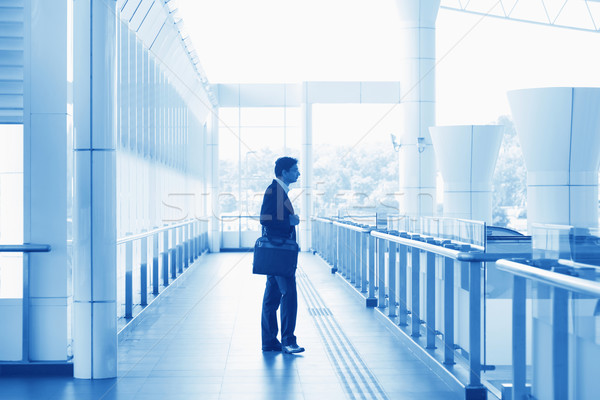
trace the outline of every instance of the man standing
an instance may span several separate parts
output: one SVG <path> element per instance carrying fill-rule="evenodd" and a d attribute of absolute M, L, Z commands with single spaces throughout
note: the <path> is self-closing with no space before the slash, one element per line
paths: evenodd
<path fill-rule="evenodd" d="M 297 294 L 295 276 L 289 278 L 278 276 L 268 275 L 263 300 L 261 326 L 263 351 L 282 351 L 286 353 L 295 353 L 304 352 L 304 348 L 298 346 L 294 333 L 297 313 Z M 299 224 L 299 217 L 294 214 L 294 210 L 288 195 L 289 185 L 297 181 L 300 175 L 298 168 L 298 160 L 290 157 L 281 157 L 275 161 L 275 178 L 266 190 L 261 208 L 260 219 L 264 233 L 271 237 L 281 237 L 296 240 L 296 233 L 295 226 Z M 281 343 L 277 338 L 278 333 L 277 310 L 281 304 Z"/>

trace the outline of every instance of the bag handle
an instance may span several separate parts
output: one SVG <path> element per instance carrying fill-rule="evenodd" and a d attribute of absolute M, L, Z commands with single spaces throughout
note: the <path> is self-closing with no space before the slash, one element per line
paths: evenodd
<path fill-rule="evenodd" d="M 288 239 L 292 239 L 292 233 L 290 233 L 288 238 L 282 237 L 274 237 L 268 234 L 268 230 L 266 226 L 262 225 L 262 236 L 267 238 L 272 244 L 279 246 L 283 245 Z M 282 242 L 280 242 L 278 244 L 277 240 L 273 240 L 276 238 Z"/>

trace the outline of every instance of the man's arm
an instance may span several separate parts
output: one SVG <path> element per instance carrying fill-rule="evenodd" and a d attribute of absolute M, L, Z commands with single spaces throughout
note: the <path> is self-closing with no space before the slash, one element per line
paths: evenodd
<path fill-rule="evenodd" d="M 289 213 L 285 213 L 285 208 L 283 204 L 283 195 L 279 200 L 277 194 L 277 190 L 269 186 L 264 196 L 260 214 L 260 223 L 273 232 L 280 233 L 284 235 L 288 234 L 290 227 Z"/>

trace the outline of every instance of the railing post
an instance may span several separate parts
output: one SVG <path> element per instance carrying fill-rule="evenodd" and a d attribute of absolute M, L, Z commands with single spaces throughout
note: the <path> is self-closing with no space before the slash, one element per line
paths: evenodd
<path fill-rule="evenodd" d="M 198 257 L 200 257 L 201 256 L 203 251 L 204 251 L 204 234 L 202 228 L 203 223 L 202 222 L 198 222 Z"/>
<path fill-rule="evenodd" d="M 188 224 L 188 258 L 190 266 L 194 261 L 195 259 L 194 244 L 194 233 L 193 229 L 194 227 L 194 223 L 193 221 Z"/>
<path fill-rule="evenodd" d="M 346 261 L 344 267 L 345 272 L 345 276 L 348 281 L 350 281 L 351 277 L 352 263 L 352 258 L 350 253 L 351 239 L 351 230 L 349 229 L 345 229 L 345 233 L 346 251 L 345 250 L 346 257 Z"/>
<path fill-rule="evenodd" d="M 331 269 L 332 273 L 335 266 L 335 240 L 333 236 L 333 232 L 334 232 L 332 223 L 328 221 L 329 222 L 325 222 L 325 226 L 327 239 L 327 244 L 328 252 L 327 250 L 330 266 L 331 264 Z"/>
<path fill-rule="evenodd" d="M 375 247 L 376 239 L 369 232 L 368 237 L 368 298 L 366 299 L 366 303 L 367 307 L 377 307 L 377 299 L 375 296 Z"/>
<path fill-rule="evenodd" d="M 208 223 L 207 221 L 202 223 L 201 230 L 201 245 L 200 254 L 205 253 L 203 252 L 208 251 L 209 247 L 208 232 Z"/>
<path fill-rule="evenodd" d="M 169 231 L 165 229 L 162 233 L 163 237 L 163 244 L 162 261 L 163 283 L 165 287 L 169 285 L 169 273 L 168 275 L 169 269 Z"/>
<path fill-rule="evenodd" d="M 344 277 L 348 280 L 350 280 L 351 263 L 350 250 L 350 230 L 346 228 L 344 230 L 344 237 L 345 247 L 344 252 L 345 256 L 344 269 Z"/>
<path fill-rule="evenodd" d="M 470 373 L 469 384 L 466 389 L 466 399 L 482 399 L 487 397 L 487 390 L 481 384 L 480 371 L 481 373 L 481 266 L 482 262 L 471 262 L 469 265 L 469 273 L 470 277 L 469 282 L 469 369 Z"/>
<path fill-rule="evenodd" d="M 197 239 L 196 239 L 198 244 L 197 249 L 197 257 L 200 257 L 203 251 L 203 225 L 202 221 L 198 221 L 197 224 L 197 229 L 198 227 L 197 234 Z"/>
<path fill-rule="evenodd" d="M 336 246 L 334 234 L 335 232 L 335 228 L 332 221 L 327 222 L 327 223 L 329 250 L 329 255 L 332 267 L 332 272 L 336 265 L 336 259 L 335 261 L 336 253 Z"/>
<path fill-rule="evenodd" d="M 322 240 L 323 240 L 321 229 L 321 224 L 317 221 L 312 221 L 314 229 L 312 232 L 312 238 L 313 240 L 317 240 L 317 243 L 313 242 L 313 250 L 326 260 L 326 258 L 323 252 Z"/>
<path fill-rule="evenodd" d="M 385 308 L 386 306 L 385 296 L 386 292 L 385 287 L 385 268 L 386 242 L 384 239 L 378 238 L 378 249 L 377 247 L 378 255 L 378 308 Z"/>
<path fill-rule="evenodd" d="M 140 275 L 140 303 L 143 307 L 147 305 L 148 280 L 148 265 L 147 261 L 148 249 L 148 237 L 142 237 L 141 240 L 141 252 Z M 146 232 L 148 230 L 142 230 L 142 232 Z"/>
<path fill-rule="evenodd" d="M 190 248 L 189 255 L 190 263 L 194 262 L 196 258 L 196 241 L 195 230 L 196 222 L 192 221 L 188 227 L 189 231 L 188 239 Z"/>
<path fill-rule="evenodd" d="M 342 277 L 343 275 L 343 261 L 344 263 L 343 250 L 344 245 L 343 238 L 343 230 L 341 226 L 337 226 L 337 248 L 338 260 L 337 271 Z"/>
<path fill-rule="evenodd" d="M 188 224 L 181 226 L 181 247 L 182 259 L 181 272 L 189 267 L 189 237 Z"/>
<path fill-rule="evenodd" d="M 324 260 L 328 263 L 330 263 L 329 254 L 329 249 L 328 245 L 329 243 L 329 239 L 327 229 L 327 225 L 322 221 L 315 221 L 315 225 L 318 227 L 320 240 L 319 246 L 321 249 L 322 256 Z"/>
<path fill-rule="evenodd" d="M 202 236 L 203 234 L 203 245 L 202 247 L 203 251 L 209 251 L 209 237 L 208 230 L 209 228 L 208 221 L 206 221 L 205 224 L 204 230 Z"/>
<path fill-rule="evenodd" d="M 368 249 L 367 245 L 370 234 L 367 230 L 367 232 L 362 232 L 360 236 L 361 240 L 361 293 L 368 293 L 368 275 L 367 271 L 368 259 Z"/>
<path fill-rule="evenodd" d="M 335 225 L 336 245 L 336 259 L 335 270 L 341 274 L 342 252 L 341 254 L 342 242 L 341 231 L 341 227 Z"/>
<path fill-rule="evenodd" d="M 171 253 L 171 261 L 170 259 L 171 265 L 171 279 L 176 279 L 177 275 L 176 267 L 177 263 L 177 253 L 176 248 L 177 250 L 176 233 L 176 228 L 172 228 L 171 230 L 170 228 L 171 236 L 171 246 L 172 246 L 169 250 Z"/>
<path fill-rule="evenodd" d="M 349 268 L 348 262 L 349 258 L 348 257 L 348 234 L 349 230 L 344 227 L 344 248 L 342 249 L 344 257 L 344 262 L 342 265 L 342 276 L 347 279 L 348 279 L 348 266 Z"/>
<path fill-rule="evenodd" d="M 156 295 L 159 293 L 159 257 L 158 253 L 159 249 L 159 232 L 152 234 L 153 244 L 153 265 L 152 272 L 153 294 Z M 155 230 L 159 227 L 154 227 Z"/>
<path fill-rule="evenodd" d="M 184 259 L 184 236 L 183 238 L 184 232 L 183 227 L 179 227 L 175 229 L 177 232 L 177 244 L 176 248 L 177 254 L 177 273 L 181 274 L 183 271 L 183 267 L 185 262 Z"/>
<path fill-rule="evenodd" d="M 526 387 L 526 279 L 517 275 L 513 275 L 513 299 L 512 310 L 513 314 L 512 319 L 512 349 L 513 369 L 512 382 L 513 386 L 512 399 L 525 399 L 527 394 Z"/>
<path fill-rule="evenodd" d="M 361 233 L 358 231 L 353 231 L 354 247 L 353 245 L 354 251 L 354 260 L 355 258 L 354 267 L 354 277 L 355 285 L 354 283 L 355 288 L 361 288 L 361 264 L 362 260 L 361 257 L 361 242 L 360 237 Z"/>
<path fill-rule="evenodd" d="M 310 240 L 312 247 L 309 249 L 315 254 L 319 252 L 319 243 L 317 239 L 318 235 L 317 233 L 317 229 L 319 229 L 319 222 L 314 219 L 310 221 L 311 227 L 310 234 L 311 238 Z M 314 241 L 317 240 L 316 242 Z"/>
<path fill-rule="evenodd" d="M 399 322 L 398 322 L 400 326 L 407 326 L 408 324 L 407 291 L 407 245 L 400 245 L 399 248 Z"/>
<path fill-rule="evenodd" d="M 552 371 L 553 380 L 554 399 L 567 399 L 569 394 L 568 385 L 568 348 L 569 337 L 568 330 L 569 323 L 568 314 L 568 306 L 569 292 L 561 288 L 553 287 L 552 292 Z"/>
<path fill-rule="evenodd" d="M 340 248 L 341 260 L 340 267 L 341 275 L 346 278 L 347 258 L 347 252 L 346 231 L 345 227 L 340 227 L 341 244 Z"/>
<path fill-rule="evenodd" d="M 445 344 L 444 355 L 444 364 L 449 365 L 455 364 L 454 359 L 454 259 L 445 256 L 444 261 L 444 340 Z"/>
<path fill-rule="evenodd" d="M 192 232 L 192 236 L 191 242 L 192 240 L 192 261 L 194 261 L 198 258 L 199 252 L 199 244 L 198 239 L 200 232 L 200 231 L 197 219 L 193 221 L 191 228 Z"/>
<path fill-rule="evenodd" d="M 420 322 L 421 324 L 420 315 L 420 249 L 413 247 L 411 250 L 412 267 L 411 288 L 411 337 L 420 337 Z"/>
<path fill-rule="evenodd" d="M 435 253 L 427 252 L 426 259 L 427 259 L 426 272 L 427 277 L 426 286 L 426 326 L 427 330 L 426 347 L 428 349 L 436 349 L 435 343 L 436 335 L 435 316 L 435 265 L 436 257 Z"/>
<path fill-rule="evenodd" d="M 389 241 L 388 273 L 388 317 L 392 318 L 396 317 L 396 274 L 396 260 L 397 252 L 396 250 L 397 246 L 396 242 Z"/>
<path fill-rule="evenodd" d="M 126 241 L 126 260 L 125 283 L 125 318 L 132 318 L 133 298 L 132 266 L 133 262 L 133 241 Z M 133 234 L 128 232 L 125 236 L 130 236 Z"/>
<path fill-rule="evenodd" d="M 188 267 L 193 263 L 192 254 L 192 231 L 191 229 L 193 222 L 190 221 L 185 227 L 186 233 L 186 263 L 186 267 Z"/>

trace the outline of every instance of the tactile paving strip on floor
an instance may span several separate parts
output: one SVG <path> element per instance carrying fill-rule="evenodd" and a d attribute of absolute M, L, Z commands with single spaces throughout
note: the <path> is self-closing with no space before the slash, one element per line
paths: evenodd
<path fill-rule="evenodd" d="M 327 351 L 328 356 L 347 394 L 350 399 L 371 399 L 390 400 L 373 374 L 368 368 L 355 348 L 338 323 L 330 309 L 326 306 L 323 300 L 306 274 L 299 269 L 296 275 L 299 290 L 308 306 L 308 310 L 313 319 Z"/>

